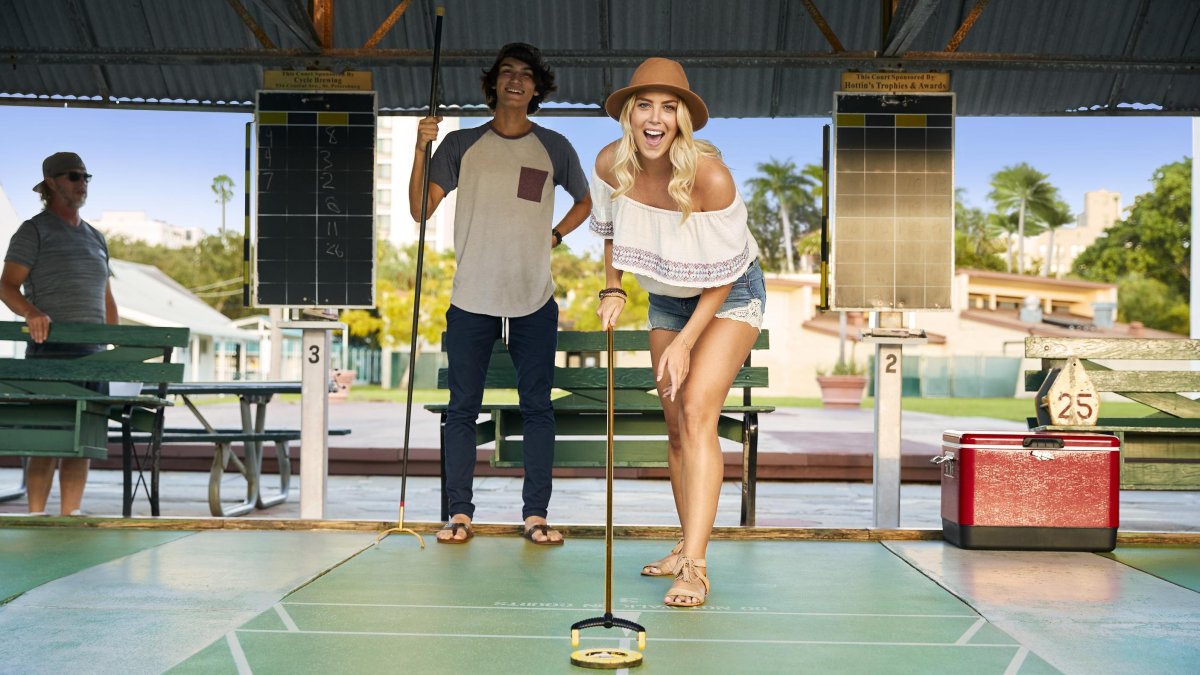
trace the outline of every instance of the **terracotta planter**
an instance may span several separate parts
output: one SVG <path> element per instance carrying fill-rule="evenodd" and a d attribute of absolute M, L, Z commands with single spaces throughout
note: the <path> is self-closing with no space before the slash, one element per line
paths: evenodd
<path fill-rule="evenodd" d="M 345 399 L 347 396 L 356 376 L 356 370 L 345 370 L 333 369 L 332 374 L 336 388 L 330 394 L 330 399 Z"/>
<path fill-rule="evenodd" d="M 854 409 L 860 407 L 867 382 L 866 376 L 850 375 L 831 375 L 829 376 L 818 376 L 817 380 L 821 390 L 823 407 L 839 409 Z"/>

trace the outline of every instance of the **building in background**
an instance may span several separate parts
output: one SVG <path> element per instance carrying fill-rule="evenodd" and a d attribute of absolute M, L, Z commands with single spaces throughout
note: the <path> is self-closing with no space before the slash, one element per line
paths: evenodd
<path fill-rule="evenodd" d="M 1085 193 L 1083 213 L 1078 214 L 1075 226 L 1063 226 L 1055 231 L 1053 237 L 1054 252 L 1050 252 L 1050 232 L 1045 232 L 1035 237 L 1030 237 L 1026 243 L 1026 270 L 1036 263 L 1040 265 L 1049 260 L 1048 275 L 1061 278 L 1070 272 L 1076 258 L 1121 217 L 1121 194 L 1103 189 Z"/>
<path fill-rule="evenodd" d="M 416 142 L 416 129 L 420 118 L 409 116 L 379 116 L 377 127 L 375 191 L 376 234 L 382 240 L 387 240 L 397 247 L 404 247 L 416 243 L 419 238 L 419 223 L 412 220 L 409 207 L 408 188 Z M 453 227 L 457 191 L 450 193 L 427 220 L 426 244 L 435 250 L 445 250 L 453 248 Z M 446 117 L 440 125 L 439 141 L 460 127 L 458 118 Z"/>
<path fill-rule="evenodd" d="M 189 228 L 173 226 L 164 221 L 150 218 L 144 211 L 103 211 L 97 219 L 86 220 L 104 234 L 106 238 L 121 237 L 133 241 L 175 249 L 194 246 L 204 237 L 204 232 L 199 228 Z"/>

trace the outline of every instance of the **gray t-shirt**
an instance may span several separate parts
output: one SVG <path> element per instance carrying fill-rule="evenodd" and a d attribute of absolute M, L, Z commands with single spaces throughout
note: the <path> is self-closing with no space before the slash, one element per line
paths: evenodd
<path fill-rule="evenodd" d="M 529 133 L 513 138 L 501 136 L 488 125 L 449 133 L 435 153 L 430 168 L 430 179 L 447 193 L 458 188 L 454 233 L 457 268 L 453 283 L 451 303 L 472 313 L 503 317 L 524 317 L 540 309 L 553 296 L 554 284 L 550 271 L 550 250 L 555 185 L 561 185 L 578 203 L 588 195 L 588 183 L 575 151 L 563 135 L 534 124 Z"/>
<path fill-rule="evenodd" d="M 31 269 L 22 287 L 26 299 L 56 322 L 85 323 L 106 323 L 106 289 L 110 273 L 108 249 L 103 235 L 83 220 L 78 227 L 72 227 L 52 212 L 43 211 L 21 225 L 11 239 L 5 261 L 17 263 Z"/>

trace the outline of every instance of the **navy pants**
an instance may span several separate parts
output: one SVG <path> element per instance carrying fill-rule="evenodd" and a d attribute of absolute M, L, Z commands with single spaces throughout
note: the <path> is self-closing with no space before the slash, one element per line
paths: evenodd
<path fill-rule="evenodd" d="M 452 304 L 447 312 L 446 350 L 448 358 L 448 381 L 450 396 L 445 425 L 445 452 L 446 490 L 450 514 L 474 515 L 472 483 L 476 456 L 476 428 L 484 391 L 485 379 L 495 341 L 501 337 L 501 317 L 470 313 Z M 519 403 L 524 425 L 524 474 L 522 519 L 532 516 L 546 517 L 551 494 L 555 428 L 551 396 L 557 339 L 558 305 L 552 297 L 543 307 L 530 315 L 508 319 L 508 349 L 516 370 Z"/>

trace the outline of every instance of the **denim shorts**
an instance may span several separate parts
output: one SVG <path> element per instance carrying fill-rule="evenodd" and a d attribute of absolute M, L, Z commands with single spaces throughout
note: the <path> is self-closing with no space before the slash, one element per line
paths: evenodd
<path fill-rule="evenodd" d="M 766 293 L 762 270 L 757 258 L 739 278 L 734 281 L 727 297 L 715 316 L 745 322 L 761 330 L 766 304 Z M 698 305 L 700 295 L 687 298 L 679 298 L 650 293 L 649 298 L 648 322 L 651 330 L 660 329 L 675 332 L 681 331 Z"/>

